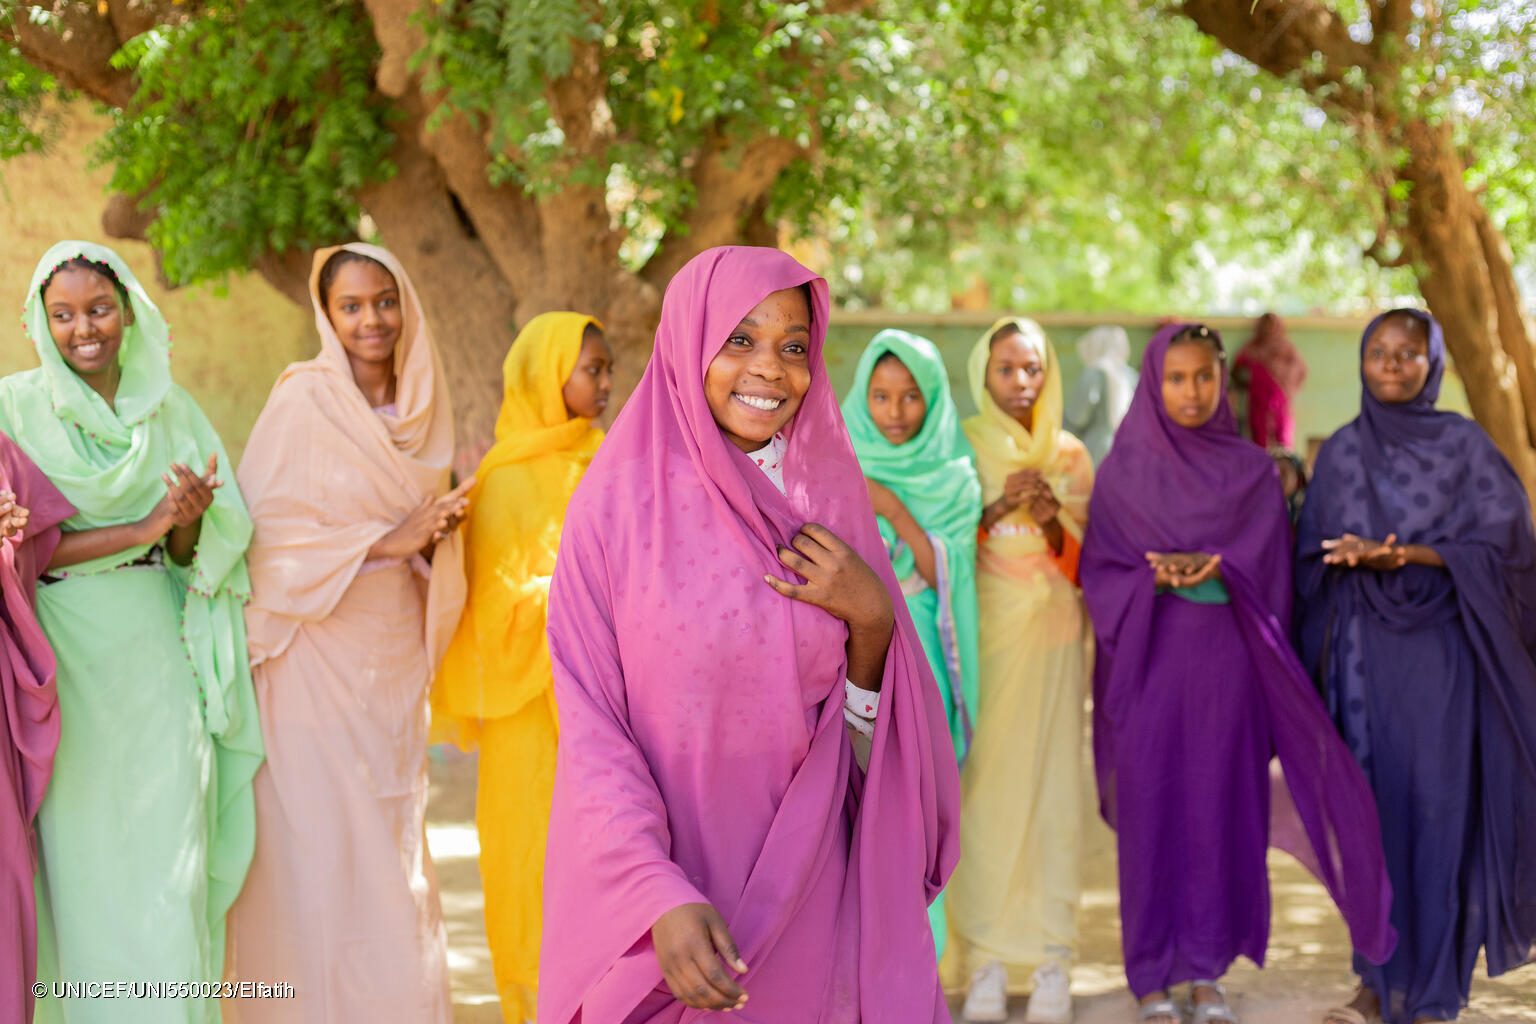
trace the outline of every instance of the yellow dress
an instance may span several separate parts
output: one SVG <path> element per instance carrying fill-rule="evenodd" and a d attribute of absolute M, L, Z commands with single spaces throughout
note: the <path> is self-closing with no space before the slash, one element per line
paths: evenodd
<path fill-rule="evenodd" d="M 567 504 L 604 435 L 590 420 L 569 418 L 561 392 L 577 361 L 585 327 L 595 319 L 572 313 L 546 313 L 531 320 L 516 339 L 504 364 L 504 399 L 496 427 L 496 443 L 481 462 L 464 531 L 469 600 L 433 686 L 434 735 L 480 751 L 476 809 L 487 936 L 504 1019 L 513 1024 L 534 1020 L 541 925 L 543 863 L 555 768 L 557 725 L 551 665 L 545 634 L 548 593 Z"/>
<path fill-rule="evenodd" d="M 963 987 L 974 970 L 993 960 L 1005 965 L 1010 992 L 1028 991 L 1032 972 L 1052 959 L 1067 967 L 1076 949 L 1085 786 L 1083 749 L 1084 707 L 1091 673 L 1092 633 L 1075 577 L 1092 480 L 1092 461 L 1082 442 L 1063 430 L 1060 370 L 1054 350 L 1034 322 L 1009 318 L 998 322 L 980 339 L 970 357 L 970 383 L 979 413 L 962 424 L 974 450 L 986 504 L 1000 497 L 1007 476 L 1026 467 L 1040 470 L 1060 501 L 1065 540 L 1063 552 L 1056 556 L 1024 509 L 1016 510 L 994 525 L 978 548 L 979 694 L 976 729 L 962 776 L 961 857 L 947 891 L 951 936 L 943 970 L 946 986 Z M 1033 413 L 1032 430 L 1026 430 L 995 404 L 983 386 L 991 336 L 1011 321 L 1040 349 L 1047 375 Z"/>

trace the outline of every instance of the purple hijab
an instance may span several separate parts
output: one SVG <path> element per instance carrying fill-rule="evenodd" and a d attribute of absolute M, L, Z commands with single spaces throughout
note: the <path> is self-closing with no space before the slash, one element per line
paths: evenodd
<path fill-rule="evenodd" d="M 1155 589 L 1147 551 L 1220 553 L 1222 577 L 1264 697 L 1273 747 L 1314 857 L 1308 858 L 1349 926 L 1355 946 L 1375 961 L 1386 960 L 1397 939 L 1388 920 L 1391 900 L 1374 801 L 1366 779 L 1341 740 L 1288 640 L 1291 586 L 1289 522 L 1275 466 L 1268 453 L 1240 437 L 1227 397 L 1227 368 L 1223 359 L 1222 397 L 1215 415 L 1199 429 L 1182 428 L 1168 417 L 1161 395 L 1164 357 L 1173 339 L 1191 324 L 1170 324 L 1157 331 L 1146 349 L 1136 393 L 1095 482 L 1081 564 L 1084 594 L 1098 640 L 1094 685 L 1094 748 L 1103 816 L 1113 826 L 1116 820 L 1114 767 L 1116 736 L 1138 726 L 1127 717 L 1145 677 L 1143 668 L 1166 645 L 1197 645 L 1200 638 L 1159 635 L 1153 632 Z"/>
<path fill-rule="evenodd" d="M 709 902 L 723 915 L 750 970 L 740 979 L 751 1000 L 729 1018 L 775 1024 L 948 1021 L 926 912 L 957 860 L 958 775 L 942 702 L 890 566 L 822 358 L 828 311 L 827 284 L 784 253 L 762 248 L 716 248 L 691 260 L 668 285 L 651 362 L 569 504 L 547 619 L 561 732 L 547 856 L 538 1020 L 543 1024 L 695 1021 L 708 1012 L 684 1008 L 667 993 L 649 934 L 659 916 L 685 903 Z M 770 292 L 807 285 L 812 297 L 811 386 L 788 429 L 783 494 L 715 425 L 703 388 L 706 368 L 738 322 Z M 774 552 L 814 520 L 850 544 L 885 582 L 897 614 L 867 775 L 857 768 L 843 722 L 846 627 L 823 610 L 781 597 L 762 581 L 767 572 L 787 578 Z"/>
<path fill-rule="evenodd" d="M 31 515 L 22 534 L 0 541 L 0 709 L 5 721 L 0 733 L 0 965 L 0 1020 L 32 1020 L 33 999 L 31 989 L 36 973 L 36 929 L 33 880 L 36 864 L 33 824 L 49 780 L 60 731 L 53 653 L 34 614 L 33 600 L 39 574 L 50 560 L 60 538 L 59 523 L 76 513 L 74 508 L 9 437 L 0 432 L 0 490 L 11 490 Z"/>
<path fill-rule="evenodd" d="M 1372 320 L 1362 337 L 1361 352 L 1384 318 L 1408 312 L 1428 327 L 1430 368 L 1424 389 L 1411 402 L 1381 404 L 1362 383 L 1361 412 L 1322 446 L 1298 529 L 1297 589 L 1302 605 L 1299 621 L 1302 649 L 1362 760 L 1370 759 L 1369 728 L 1351 728 L 1373 671 L 1378 678 L 1412 666 L 1373 666 L 1345 657 L 1344 631 L 1355 616 L 1369 615 L 1397 630 L 1412 630 L 1458 617 L 1477 665 L 1477 737 L 1481 805 L 1474 810 L 1476 849 L 1470 862 L 1485 896 L 1466 912 L 1480 918 L 1489 975 L 1498 975 L 1532 960 L 1536 941 L 1536 542 L 1528 499 L 1516 473 L 1480 427 L 1462 416 L 1434 408 L 1446 366 L 1442 328 L 1427 312 L 1395 309 Z M 1321 542 L 1347 532 L 1378 540 L 1395 533 L 1401 543 L 1431 546 L 1442 558 L 1446 570 L 1413 565 L 1388 573 L 1334 569 L 1323 564 Z"/>

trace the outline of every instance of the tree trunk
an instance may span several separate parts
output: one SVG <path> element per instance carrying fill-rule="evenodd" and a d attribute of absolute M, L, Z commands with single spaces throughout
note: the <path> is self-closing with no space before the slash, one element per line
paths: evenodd
<path fill-rule="evenodd" d="M 444 365 L 455 410 L 458 453 L 456 468 L 462 476 L 472 470 L 490 443 L 501 396 L 501 366 L 516 331 L 516 308 L 511 291 L 458 209 L 436 162 L 420 145 L 420 130 L 425 116 L 418 98 L 401 101 L 404 112 L 391 158 L 399 172 L 389 181 L 369 187 L 359 198 L 379 228 L 383 242 L 402 260 L 417 290 Z"/>
<path fill-rule="evenodd" d="M 601 319 L 617 358 L 614 411 L 631 391 L 648 358 L 665 285 L 677 268 L 707 246 L 769 239 L 765 200 L 779 173 L 805 152 L 796 144 L 772 137 L 738 140 L 724 118 L 679 169 L 691 175 L 698 199 L 679 229 L 665 238 L 647 266 L 637 273 L 619 261 L 622 231 L 612 220 L 602 187 L 577 184 L 537 196 L 487 179 L 489 153 L 483 129 L 463 114 L 437 110 L 442 98 L 421 92 L 421 75 L 411 65 L 424 40 L 417 18 L 433 14 L 428 0 L 364 0 L 381 53 L 374 85 L 401 113 L 391 160 L 398 172 L 392 180 L 365 188 L 357 199 L 412 276 L 441 354 L 459 427 L 457 469 L 468 473 L 491 442 L 501 395 L 501 365 L 520 325 L 542 312 L 569 308 Z M 112 66 L 111 57 L 128 38 L 151 27 L 197 16 L 198 3 L 179 0 L 77 0 L 62 5 L 64 34 L 41 30 L 22 18 L 6 33 L 32 62 L 109 106 L 127 107 L 138 87 L 130 72 Z M 607 80 L 596 43 L 576 43 L 571 72 L 547 85 L 552 110 L 565 135 L 571 165 L 605 157 L 613 129 L 603 115 Z M 294 301 L 307 306 L 310 253 L 292 250 L 261 254 L 253 267 Z M 108 211 L 108 229 L 141 237 L 154 213 L 139 211 L 131 200 L 114 199 Z M 430 132 L 424 127 L 434 112 L 449 114 Z"/>
<path fill-rule="evenodd" d="M 1449 126 L 1414 123 L 1407 127 L 1408 159 L 1398 174 L 1411 185 L 1407 203 L 1407 230 L 1419 259 L 1416 265 L 1420 291 L 1444 329 L 1448 350 L 1463 381 L 1475 417 L 1525 481 L 1528 492 L 1536 499 L 1536 463 L 1516 363 L 1507 351 L 1505 339 L 1530 362 L 1531 344 L 1518 310 L 1501 316 L 1500 288 L 1516 294 L 1508 266 L 1496 267 L 1485 257 L 1485 233 L 1501 241 L 1481 205 L 1465 184 L 1464 166 L 1454 146 Z M 1501 268 L 1506 278 L 1502 283 L 1495 280 Z"/>

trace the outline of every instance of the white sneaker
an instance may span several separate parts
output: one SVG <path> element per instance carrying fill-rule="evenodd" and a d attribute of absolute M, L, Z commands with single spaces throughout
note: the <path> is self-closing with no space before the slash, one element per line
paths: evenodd
<path fill-rule="evenodd" d="M 1074 1017 L 1068 974 L 1061 964 L 1051 961 L 1035 971 L 1033 977 L 1033 990 L 1028 1003 L 1024 1019 L 1027 1024 L 1072 1024 Z"/>
<path fill-rule="evenodd" d="M 1008 1019 L 1007 972 L 999 961 L 990 961 L 973 974 L 962 1010 L 962 1019 L 973 1024 L 1006 1024 Z"/>

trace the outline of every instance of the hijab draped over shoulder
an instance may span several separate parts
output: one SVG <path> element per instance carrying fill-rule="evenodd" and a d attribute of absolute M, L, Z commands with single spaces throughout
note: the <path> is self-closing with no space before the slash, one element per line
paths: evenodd
<path fill-rule="evenodd" d="M 280 375 L 250 437 L 238 474 L 259 527 L 250 561 L 253 595 L 248 615 L 252 663 L 258 664 L 282 654 L 303 624 L 322 621 L 334 609 L 363 564 L 372 545 L 395 528 L 419 503 L 447 491 L 454 448 L 452 411 L 442 368 L 415 289 L 396 256 L 381 247 L 353 243 L 316 252 L 309 286 L 322 350 L 316 358 L 292 364 Z M 397 386 L 394 413 L 374 411 L 355 383 L 345 351 L 319 298 L 318 280 L 326 259 L 342 249 L 369 257 L 388 269 L 399 287 L 404 323 L 394 354 Z M 425 639 L 434 666 L 447 646 L 464 600 L 461 545 L 456 534 L 437 544 L 433 556 Z"/>

